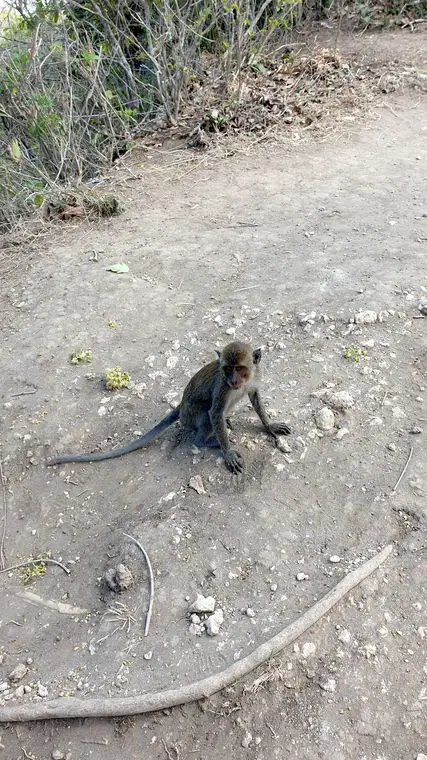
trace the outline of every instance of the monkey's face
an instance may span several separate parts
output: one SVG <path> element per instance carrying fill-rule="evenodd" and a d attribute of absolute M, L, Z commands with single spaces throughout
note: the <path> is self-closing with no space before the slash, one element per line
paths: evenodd
<path fill-rule="evenodd" d="M 248 383 L 250 374 L 247 367 L 243 365 L 239 365 L 235 366 L 231 365 L 224 365 L 223 368 L 227 383 L 230 387 L 237 390 L 241 388 Z"/>

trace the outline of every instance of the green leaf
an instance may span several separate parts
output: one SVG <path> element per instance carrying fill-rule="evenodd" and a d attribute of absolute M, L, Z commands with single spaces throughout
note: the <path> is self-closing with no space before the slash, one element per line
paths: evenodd
<path fill-rule="evenodd" d="M 8 147 L 10 155 L 15 162 L 18 163 L 21 161 L 22 156 L 20 148 L 18 141 L 17 141 L 15 137 L 10 143 Z"/>
<path fill-rule="evenodd" d="M 129 268 L 127 264 L 123 263 L 117 263 L 119 264 L 114 264 L 107 267 L 107 271 L 111 271 L 111 272 L 120 274 L 129 272 Z"/>
<path fill-rule="evenodd" d="M 39 194 L 36 194 L 34 197 L 34 204 L 37 208 L 41 207 L 44 201 L 44 199 L 43 195 Z"/>

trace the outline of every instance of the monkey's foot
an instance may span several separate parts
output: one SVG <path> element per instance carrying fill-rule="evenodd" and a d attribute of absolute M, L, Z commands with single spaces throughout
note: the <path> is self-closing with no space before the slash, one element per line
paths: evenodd
<path fill-rule="evenodd" d="M 241 473 L 244 469 L 244 461 L 242 456 L 237 450 L 231 449 L 223 455 L 225 463 L 228 468 L 232 473 L 237 474 Z"/>

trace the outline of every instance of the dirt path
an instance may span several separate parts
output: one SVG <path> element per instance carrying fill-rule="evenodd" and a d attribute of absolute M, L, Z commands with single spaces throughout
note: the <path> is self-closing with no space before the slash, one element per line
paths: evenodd
<path fill-rule="evenodd" d="M 286 625 L 334 585 L 344 572 L 389 542 L 395 542 L 395 556 L 278 662 L 265 667 L 257 690 L 243 693 L 241 684 L 205 703 L 133 719 L 14 726 L 3 732 L 4 757 L 49 758 L 54 748 L 74 758 L 257 758 L 406 759 L 427 756 L 426 703 L 426 419 L 426 319 L 419 318 L 418 301 L 427 298 L 426 229 L 426 101 L 405 95 L 371 111 L 369 123 L 359 122 L 321 144 L 260 145 L 217 164 L 155 169 L 148 161 L 141 180 L 128 180 L 126 213 L 94 227 L 67 228 L 5 294 L 0 364 L 2 372 L 1 455 L 7 482 L 8 523 L 5 546 L 8 563 L 48 550 L 72 565 L 70 578 L 54 566 L 30 588 L 41 597 L 83 607 L 89 613 L 67 616 L 23 598 L 20 575 L 1 576 L 1 684 L 17 663 L 31 659 L 23 683 L 32 689 L 15 700 L 33 700 L 42 684 L 49 695 L 124 695 L 179 685 L 225 667 Z M 59 451 L 87 450 L 126 440 L 164 415 L 190 375 L 233 335 L 264 345 L 265 396 L 275 415 L 291 422 L 290 452 L 276 451 L 261 433 L 247 406 L 235 415 L 234 436 L 248 463 L 245 482 L 234 481 L 213 452 L 195 452 L 189 443 L 175 447 L 172 433 L 142 452 L 108 463 L 45 469 L 44 458 Z M 225 614 L 219 637 L 195 636 L 189 629 L 186 597 L 212 594 Z M 116 600 L 99 582 L 105 570 L 124 559 L 136 576 L 137 586 L 119 598 L 133 618 L 103 615 Z M 312 415 L 323 405 L 316 393 L 326 388 L 352 393 L 354 407 L 336 415 L 334 431 L 320 436 Z M 140 538 L 149 551 L 156 575 L 155 606 L 149 638 L 142 635 L 147 586 L 141 556 L 125 542 L 123 531 Z M 135 385 L 115 395 L 106 394 L 98 380 L 105 368 L 119 365 L 130 372 Z M 349 320 L 362 308 L 380 312 L 384 321 L 349 328 Z M 92 364 L 72 367 L 68 356 L 77 348 L 92 350 Z M 108 264 L 126 261 L 130 274 L 115 275 L 106 271 Z M 391 491 L 413 446 L 412 461 L 395 495 Z M 367 351 L 359 363 L 342 356 L 352 346 Z M 199 495 L 187 485 L 194 475 L 201 476 L 206 492 Z"/>

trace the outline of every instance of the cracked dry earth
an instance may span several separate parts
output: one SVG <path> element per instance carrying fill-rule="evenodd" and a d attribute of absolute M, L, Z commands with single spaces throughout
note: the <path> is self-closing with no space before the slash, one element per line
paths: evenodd
<path fill-rule="evenodd" d="M 126 695 L 178 686 L 220 671 L 284 627 L 335 585 L 344 574 L 389 542 L 395 549 L 385 564 L 288 650 L 240 683 L 204 702 L 133 718 L 12 724 L 2 730 L 2 757 L 118 758 L 295 758 L 343 760 L 423 760 L 427 757 L 426 440 L 426 322 L 417 306 L 427 295 L 426 102 L 401 95 L 387 108 L 376 107 L 369 122 L 317 144 L 264 144 L 214 165 L 201 163 L 190 172 L 151 172 L 128 184 L 124 214 L 99 224 L 64 227 L 12 282 L 3 282 L 1 446 L 8 512 L 5 548 L 8 564 L 49 551 L 72 569 L 69 576 L 56 566 L 25 587 L 18 571 L 1 575 L 1 696 L 6 706 L 73 694 L 85 697 Z M 275 418 L 290 422 L 289 451 L 275 450 L 247 405 L 234 414 L 232 437 L 245 456 L 248 472 L 242 481 L 229 475 L 215 452 L 194 450 L 190 442 L 177 442 L 173 429 L 145 450 L 108 462 L 46 468 L 45 459 L 53 453 L 93 449 L 125 441 L 157 422 L 177 399 L 189 377 L 233 335 L 263 345 L 264 397 Z M 212 595 L 225 614 L 218 637 L 190 633 L 186 597 Z M 351 393 L 354 403 L 347 411 L 335 411 L 334 428 L 322 434 L 314 422 L 325 390 Z M 122 534 L 137 536 L 150 554 L 155 576 L 155 601 L 149 636 L 142 635 L 149 588 L 142 557 Z M 118 598 L 100 582 L 105 570 L 123 561 L 130 567 L 137 583 Z M 131 387 L 110 395 L 99 380 L 106 368 L 118 365 L 132 374 Z M 381 322 L 353 325 L 353 315 L 366 308 L 380 314 Z M 79 348 L 93 351 L 90 365 L 70 365 L 70 353 Z M 8 682 L 9 672 L 28 659 L 28 671 L 18 685 Z M 83 609 L 72 615 L 44 606 L 48 599 Z M 115 276 L 105 268 L 123 260 L 130 273 Z M 206 493 L 197 494 L 188 481 L 200 475 Z M 105 612 L 118 601 L 126 607 L 121 618 Z M 396 490 L 392 490 L 412 450 L 410 463 Z"/>

